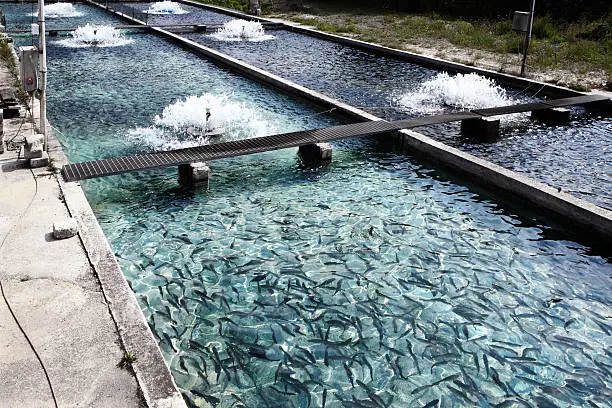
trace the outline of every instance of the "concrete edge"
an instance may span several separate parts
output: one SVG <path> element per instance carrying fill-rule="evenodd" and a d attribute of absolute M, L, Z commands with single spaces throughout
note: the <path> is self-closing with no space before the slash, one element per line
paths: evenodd
<path fill-rule="evenodd" d="M 469 176 L 473 182 L 479 185 L 512 194 L 539 209 L 541 214 L 548 215 L 544 211 L 549 211 L 558 216 L 567 227 L 584 233 L 595 234 L 608 242 L 612 242 L 612 211 L 605 209 L 569 194 L 565 193 L 533 179 L 434 140 L 417 132 L 409 130 L 399 130 L 398 146 L 400 149 L 440 164 L 446 167 L 457 171 L 465 176 Z"/>
<path fill-rule="evenodd" d="M 133 354 L 138 359 L 132 366 L 135 377 L 146 404 L 149 408 L 186 408 L 186 405 L 165 362 L 160 349 L 151 331 L 137 300 L 124 275 L 79 183 L 67 183 L 55 174 L 69 212 L 78 222 L 80 239 L 91 264 L 98 278 L 112 318 L 117 328 L 124 350 Z M 48 139 L 49 147 L 48 152 L 53 161 L 53 166 L 60 167 L 68 163 L 60 142 L 50 130 Z"/>
<path fill-rule="evenodd" d="M 531 89 L 537 89 L 536 93 L 555 98 L 577 96 L 586 94 L 568 88 L 550 84 L 543 82 L 490 70 L 453 62 L 439 58 L 426 56 L 408 51 L 399 50 L 377 44 L 325 32 L 284 20 L 254 16 L 238 11 L 219 6 L 202 3 L 191 0 L 177 0 L 178 2 L 195 7 L 203 8 L 243 19 L 282 24 L 285 29 L 341 44 L 352 46 L 359 49 L 417 64 L 426 67 L 453 73 L 476 73 L 496 80 L 502 84 L 516 88 Z"/>
<path fill-rule="evenodd" d="M 472 178 L 480 185 L 514 195 L 533 205 L 543 215 L 556 215 L 568 229 L 594 233 L 607 241 L 612 241 L 612 212 L 568 194 L 557 191 L 551 187 L 525 176 L 441 143 L 414 131 L 404 130 L 397 134 L 400 140 L 397 147 L 414 152 L 428 160 L 442 164 Z M 339 112 L 359 121 L 383 120 L 376 116 L 275 75 L 217 51 L 159 28 L 153 30 L 199 55 L 209 58 L 246 76 L 302 98 L 311 102 L 328 107 L 336 107 Z M 129 21 L 143 23 L 123 14 L 113 13 Z M 93 5 L 105 9 L 107 8 L 89 0 L 83 0 Z M 574 95 L 583 95 L 569 90 Z M 216 5 L 211 8 L 220 9 Z"/>

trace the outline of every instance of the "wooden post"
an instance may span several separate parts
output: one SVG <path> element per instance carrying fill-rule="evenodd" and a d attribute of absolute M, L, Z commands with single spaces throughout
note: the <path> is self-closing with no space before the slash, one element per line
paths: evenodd
<path fill-rule="evenodd" d="M 535 6 L 535 0 L 531 0 L 531 11 L 529 17 L 529 24 L 528 31 L 526 35 L 523 47 L 523 57 L 521 67 L 521 71 L 520 76 L 523 77 L 524 75 L 527 56 L 528 49 L 531 41 Z"/>

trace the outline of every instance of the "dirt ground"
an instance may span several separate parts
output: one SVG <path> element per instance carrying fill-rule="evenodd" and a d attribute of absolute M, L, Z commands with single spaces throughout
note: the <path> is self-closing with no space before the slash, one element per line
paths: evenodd
<path fill-rule="evenodd" d="M 343 13 L 336 10 L 317 9 L 317 14 L 310 12 L 307 4 L 303 11 L 283 13 L 275 13 L 274 17 L 285 19 L 313 19 L 336 26 L 345 26 L 347 21 L 351 21 L 358 33 L 339 33 L 342 35 L 420 54 L 444 59 L 455 62 L 484 68 L 495 71 L 516 75 L 520 74 L 521 57 L 520 53 L 498 53 L 490 51 L 458 46 L 446 40 L 437 38 L 413 38 L 398 45 L 396 38 L 392 45 L 383 39 L 374 40 L 359 33 L 366 33 L 371 30 L 382 30 L 386 24 L 384 15 L 362 14 L 351 12 Z M 603 69 L 586 71 L 577 69 L 573 67 L 563 68 L 559 67 L 553 68 L 539 69 L 528 65 L 526 71 L 526 77 L 549 83 L 581 90 L 590 89 L 604 89 L 609 79 L 607 72 Z"/>

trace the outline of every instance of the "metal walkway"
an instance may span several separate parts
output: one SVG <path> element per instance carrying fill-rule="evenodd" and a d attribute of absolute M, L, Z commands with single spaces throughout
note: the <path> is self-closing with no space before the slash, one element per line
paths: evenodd
<path fill-rule="evenodd" d="M 532 103 L 430 116 L 390 122 L 384 121 L 376 121 L 337 126 L 320 129 L 294 132 L 213 144 L 162 152 L 106 159 L 66 165 L 62 169 L 62 175 L 67 182 L 119 174 L 128 172 L 148 170 L 197 162 L 204 162 L 231 157 L 318 143 L 353 137 L 378 135 L 398 130 L 430 125 L 478 118 L 540 110 L 573 105 L 580 105 L 597 102 L 610 101 L 610 98 L 602 95 L 586 95 L 582 96 Z"/>

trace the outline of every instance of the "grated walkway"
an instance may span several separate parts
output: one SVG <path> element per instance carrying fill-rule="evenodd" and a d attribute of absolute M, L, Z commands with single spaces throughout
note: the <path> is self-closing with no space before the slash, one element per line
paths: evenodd
<path fill-rule="evenodd" d="M 75 181 L 137 171 L 148 170 L 196 162 L 202 162 L 287 148 L 360 136 L 373 136 L 404 129 L 476 118 L 487 117 L 574 105 L 583 105 L 597 102 L 610 101 L 609 97 L 601 95 L 585 95 L 534 103 L 530 103 L 423 117 L 390 122 L 384 121 L 375 121 L 329 127 L 327 128 L 280 134 L 180 149 L 139 155 L 120 157 L 70 164 L 63 167 L 62 174 L 66 181 Z"/>

